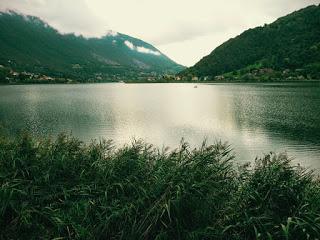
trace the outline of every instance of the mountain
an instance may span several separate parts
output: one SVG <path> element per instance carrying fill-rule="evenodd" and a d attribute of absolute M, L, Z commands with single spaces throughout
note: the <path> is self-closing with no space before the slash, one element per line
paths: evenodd
<path fill-rule="evenodd" d="M 181 72 L 180 77 L 190 78 L 215 79 L 260 79 L 291 79 L 296 78 L 303 79 L 307 78 L 320 79 L 320 6 L 313 5 L 295 12 L 279 19 L 270 24 L 266 24 L 262 27 L 247 30 L 240 35 L 231 39 L 219 46 L 193 66 Z"/>
<path fill-rule="evenodd" d="M 84 81 L 89 78 L 94 78 L 98 76 L 101 78 L 124 77 L 134 77 L 144 75 L 151 75 L 170 73 L 175 73 L 182 70 L 182 66 L 177 64 L 151 45 L 141 40 L 116 32 L 110 31 L 104 36 L 100 38 L 87 38 L 70 34 L 62 34 L 37 17 L 29 16 L 10 11 L 0 13 L 0 64 L 4 67 L 12 69 L 19 72 L 23 71 L 41 74 L 45 74 L 49 76 L 75 78 Z"/>

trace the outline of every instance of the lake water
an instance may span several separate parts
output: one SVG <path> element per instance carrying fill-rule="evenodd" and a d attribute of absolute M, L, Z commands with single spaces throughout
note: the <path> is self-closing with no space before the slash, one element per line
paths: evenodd
<path fill-rule="evenodd" d="M 320 169 L 320 85 L 318 81 L 313 83 L 278 83 L 256 84 L 198 84 L 196 89 L 194 84 L 126 84 L 117 83 L 74 85 L 30 85 L 0 86 L 0 121 L 7 131 L 13 135 L 22 129 L 26 129 L 37 135 L 55 135 L 61 131 L 70 132 L 85 141 L 102 138 L 113 139 L 117 145 L 128 143 L 134 138 L 141 138 L 160 147 L 164 145 L 173 148 L 178 146 L 182 137 L 193 146 L 199 146 L 205 137 L 210 144 L 219 139 L 230 142 L 239 162 L 253 161 L 255 157 L 271 151 L 280 152 L 285 151 L 303 165 Z"/>

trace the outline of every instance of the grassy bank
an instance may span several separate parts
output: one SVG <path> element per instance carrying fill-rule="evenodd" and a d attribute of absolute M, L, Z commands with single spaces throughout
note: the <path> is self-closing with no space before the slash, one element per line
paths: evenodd
<path fill-rule="evenodd" d="M 25 134 L 12 141 L 5 137 L 0 137 L 0 239 L 7 239 L 235 239 L 315 239 L 320 236 L 320 184 L 311 173 L 300 168 L 292 166 L 287 156 L 270 154 L 259 160 L 250 168 L 246 166 L 237 168 L 229 147 L 225 144 L 205 145 L 196 150 L 191 150 L 184 142 L 178 150 L 157 149 L 138 141 L 116 150 L 111 142 L 103 141 L 85 145 L 77 139 L 62 135 L 54 140 L 46 139 L 36 140 Z"/>

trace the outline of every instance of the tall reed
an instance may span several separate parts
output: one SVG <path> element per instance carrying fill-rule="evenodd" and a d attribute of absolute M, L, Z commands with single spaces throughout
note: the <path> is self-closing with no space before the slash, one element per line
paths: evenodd
<path fill-rule="evenodd" d="M 27 134 L 23 134 L 15 139 L 0 136 L 0 239 L 7 239 L 315 239 L 320 236 L 320 184 L 313 174 L 299 167 L 293 166 L 289 158 L 285 155 L 270 154 L 261 159 L 257 159 L 253 166 L 236 167 L 234 158 L 229 146 L 220 142 L 213 145 L 203 144 L 199 149 L 192 149 L 183 141 L 178 149 L 172 150 L 156 148 L 141 141 L 135 141 L 120 148 L 115 148 L 112 142 L 103 140 L 86 144 L 71 136 L 61 135 L 55 139 L 36 139 Z"/>

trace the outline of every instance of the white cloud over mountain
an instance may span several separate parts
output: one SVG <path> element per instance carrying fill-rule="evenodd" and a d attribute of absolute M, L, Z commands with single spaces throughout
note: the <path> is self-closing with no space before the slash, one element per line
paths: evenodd
<path fill-rule="evenodd" d="M 124 44 L 129 48 L 132 50 L 142 53 L 149 54 L 157 55 L 157 56 L 161 55 L 161 53 L 157 51 L 152 50 L 141 46 L 136 46 L 131 42 L 127 40 L 123 42 L 125 43 Z"/>

